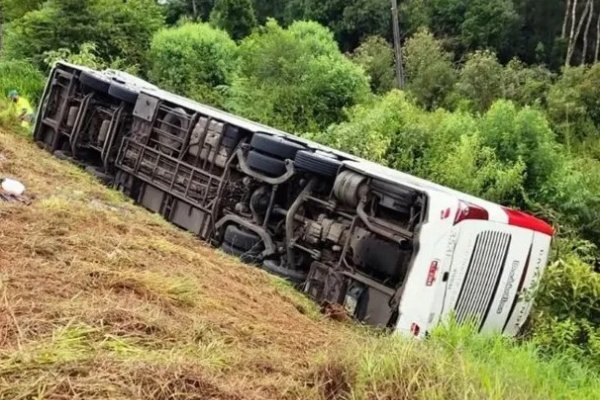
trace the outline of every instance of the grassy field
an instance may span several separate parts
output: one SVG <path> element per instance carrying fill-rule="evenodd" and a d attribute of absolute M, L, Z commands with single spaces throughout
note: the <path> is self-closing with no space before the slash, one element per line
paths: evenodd
<path fill-rule="evenodd" d="M 97 182 L 76 167 L 52 158 L 24 136 L 0 130 L 0 176 L 14 176 L 27 184 L 32 204 L 0 203 L 0 399 L 371 399 L 495 399 L 600 398 L 600 379 L 569 359 L 540 360 L 534 347 L 516 344 L 498 337 L 473 336 L 468 328 L 450 327 L 438 330 L 427 342 L 417 342 L 375 332 L 344 322 L 337 322 L 322 316 L 316 306 L 283 282 L 255 268 L 248 267 L 202 243 Z"/>

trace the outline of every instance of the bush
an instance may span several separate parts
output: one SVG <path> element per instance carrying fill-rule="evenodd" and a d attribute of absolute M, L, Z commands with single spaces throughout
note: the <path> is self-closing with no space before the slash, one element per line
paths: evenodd
<path fill-rule="evenodd" d="M 502 83 L 503 67 L 498 61 L 494 53 L 487 51 L 478 51 L 469 55 L 465 64 L 459 74 L 459 79 L 457 85 L 458 93 L 463 97 L 471 102 L 472 110 L 482 112 L 486 111 L 496 99 L 502 97 Z"/>
<path fill-rule="evenodd" d="M 594 271 L 593 267 L 584 261 L 576 254 L 577 250 L 571 250 L 549 266 L 542 280 L 542 284 L 536 299 L 536 308 L 532 336 L 533 341 L 547 354 L 558 354 L 567 355 L 583 361 L 600 371 L 600 274 Z"/>
<path fill-rule="evenodd" d="M 371 103 L 360 104 L 351 109 L 348 114 L 349 120 L 336 125 L 332 125 L 327 131 L 313 136 L 315 140 L 331 146 L 370 160 L 388 165 L 392 164 L 396 168 L 412 172 L 420 170 L 419 164 L 422 160 L 422 156 L 429 140 L 427 136 L 428 132 L 425 126 L 421 129 L 415 128 L 411 130 L 405 129 L 406 121 L 410 119 L 420 119 L 422 112 L 412 103 L 408 100 L 403 92 L 395 90 Z M 403 144 L 394 151 L 394 144 L 399 142 Z"/>
<path fill-rule="evenodd" d="M 233 72 L 236 67 L 236 45 L 226 32 L 216 29 L 205 23 L 187 23 L 179 27 L 164 29 L 158 32 L 153 38 L 149 57 L 150 61 L 149 77 L 155 83 L 166 89 L 194 99 L 218 105 L 222 103 L 219 87 L 230 84 Z"/>
<path fill-rule="evenodd" d="M 236 112 L 250 118 L 291 131 L 303 132 L 320 130 L 344 118 L 344 108 L 362 101 L 369 92 L 368 78 L 362 68 L 354 64 L 340 53 L 331 33 L 325 28 L 315 22 L 296 22 L 287 29 L 282 28 L 273 20 L 269 20 L 267 24 L 242 41 L 240 48 L 240 67 L 231 89 L 230 108 Z"/>
<path fill-rule="evenodd" d="M 503 86 L 504 97 L 513 101 L 522 106 L 531 105 L 537 105 L 546 106 L 547 102 L 547 96 L 551 86 L 554 74 L 543 66 L 538 66 L 528 67 L 517 59 L 513 59 L 504 67 Z"/>
<path fill-rule="evenodd" d="M 451 113 L 445 111 L 429 112 L 423 111 L 412 102 L 401 91 L 394 91 L 370 103 L 358 105 L 349 111 L 349 121 L 331 126 L 327 131 L 311 136 L 315 140 L 351 153 L 477 196 L 504 203 L 515 203 L 522 193 L 526 165 L 519 159 L 502 159 L 496 155 L 494 147 L 486 143 L 482 130 L 483 120 L 467 114 Z"/>
<path fill-rule="evenodd" d="M 432 34 L 425 30 L 420 30 L 406 42 L 404 50 L 405 54 L 406 72 L 408 81 L 407 88 L 415 97 L 420 105 L 428 109 L 434 109 L 444 104 L 446 97 L 451 90 L 456 80 L 456 74 L 451 61 L 451 55 L 445 52 L 441 46 L 441 42 L 435 39 Z"/>
<path fill-rule="evenodd" d="M 42 95 L 45 80 L 43 75 L 35 68 L 30 64 L 23 61 L 7 60 L 0 60 L 0 96 L 5 98 L 10 90 L 17 90 L 23 96 L 35 104 Z"/>
<path fill-rule="evenodd" d="M 394 54 L 391 46 L 384 38 L 377 36 L 371 36 L 366 39 L 354 52 L 351 57 L 353 61 L 364 69 L 370 78 L 371 89 L 378 94 L 383 94 L 391 90 L 395 86 L 394 65 Z"/>
<path fill-rule="evenodd" d="M 519 109 L 511 102 L 504 100 L 499 100 L 494 103 L 482 119 L 481 132 L 484 144 L 494 149 L 498 157 L 502 162 L 513 163 L 522 161 L 526 166 L 525 190 L 535 198 L 540 198 L 539 194 L 551 177 L 561 168 L 562 158 L 553 133 L 543 112 L 527 107 Z"/>
<path fill-rule="evenodd" d="M 212 11 L 210 15 L 210 22 L 216 27 L 227 31 L 234 40 L 239 40 L 249 35 L 257 23 L 253 5 L 251 0 L 216 0 Z"/>
<path fill-rule="evenodd" d="M 142 66 L 145 62 L 144 58 L 153 33 L 163 24 L 163 17 L 159 7 L 154 0 L 130 0 L 126 2 L 119 0 L 49 0 L 39 9 L 27 13 L 10 23 L 6 30 L 4 53 L 7 58 L 12 58 L 30 60 L 41 69 L 45 68 L 44 60 L 46 52 L 65 48 L 75 53 L 83 43 L 94 43 L 97 47 L 98 55 L 107 62 L 117 58 L 127 59 L 128 63 Z"/>

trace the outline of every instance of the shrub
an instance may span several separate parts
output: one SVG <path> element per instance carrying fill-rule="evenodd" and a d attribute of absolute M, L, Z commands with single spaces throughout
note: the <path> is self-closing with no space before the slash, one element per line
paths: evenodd
<path fill-rule="evenodd" d="M 391 46 L 384 38 L 377 36 L 371 36 L 366 39 L 354 52 L 351 57 L 354 62 L 362 67 L 370 77 L 371 88 L 375 93 L 382 94 L 391 90 L 395 86 L 394 65 L 394 54 Z"/>
<path fill-rule="evenodd" d="M 435 39 L 432 34 L 425 30 L 420 30 L 406 42 L 404 50 L 405 56 L 407 79 L 408 79 L 407 88 L 415 97 L 419 104 L 428 109 L 434 109 L 444 104 L 446 97 L 451 90 L 456 80 L 456 74 L 451 61 L 451 55 L 445 52 L 441 46 L 441 42 Z"/>
<path fill-rule="evenodd" d="M 10 90 L 16 90 L 22 95 L 35 104 L 41 96 L 44 86 L 44 76 L 35 68 L 30 64 L 24 61 L 8 60 L 0 60 L 0 96 L 5 98 Z"/>
<path fill-rule="evenodd" d="M 459 94 L 463 97 L 471 102 L 472 109 L 479 112 L 484 112 L 491 106 L 494 101 L 502 96 L 502 79 L 503 67 L 498 61 L 494 53 L 487 51 L 478 51 L 469 55 L 465 64 L 459 74 L 459 79 L 456 86 Z"/>
<path fill-rule="evenodd" d="M 369 92 L 368 79 L 362 68 L 354 64 L 340 53 L 331 33 L 325 28 L 315 22 L 296 22 L 286 29 L 281 28 L 274 20 L 269 20 L 267 24 L 242 41 L 240 48 L 240 67 L 232 85 L 229 105 L 234 111 L 247 117 L 291 131 L 302 132 L 320 130 L 335 122 L 342 120 L 344 116 L 344 108 L 351 106 L 364 99 Z"/>
<path fill-rule="evenodd" d="M 543 278 L 541 287 L 536 299 L 536 308 L 532 336 L 533 341 L 547 354 L 558 354 L 567 355 L 583 361 L 600 371 L 600 276 L 592 267 L 573 252 L 563 256 L 549 266 Z"/>
<path fill-rule="evenodd" d="M 226 32 L 216 29 L 205 23 L 186 23 L 182 26 L 160 30 L 153 38 L 149 57 L 150 61 L 149 77 L 155 83 L 167 89 L 200 101 L 204 101 L 219 105 L 221 101 L 218 92 L 218 87 L 229 84 L 236 65 L 236 45 Z"/>
<path fill-rule="evenodd" d="M 257 23 L 253 5 L 251 0 L 216 0 L 212 11 L 210 15 L 210 22 L 215 26 L 228 32 L 234 40 L 239 40 L 249 35 Z"/>
<path fill-rule="evenodd" d="M 540 198 L 539 192 L 545 185 L 553 174 L 561 168 L 562 158 L 553 133 L 543 112 L 527 107 L 520 109 L 515 106 L 511 101 L 499 100 L 494 103 L 482 119 L 481 131 L 483 144 L 494 149 L 498 157 L 502 162 L 513 163 L 521 161 L 526 165 L 524 188 L 535 198 Z"/>
<path fill-rule="evenodd" d="M 46 52 L 64 48 L 74 52 L 84 43 L 95 43 L 99 56 L 107 62 L 115 58 L 127 59 L 130 64 L 142 65 L 146 62 L 144 58 L 153 33 L 163 24 L 163 17 L 159 7 L 154 0 L 132 0 L 125 2 L 118 0 L 49 0 L 38 9 L 25 14 L 7 25 L 4 51 L 6 57 L 30 60 L 41 69 L 45 67 L 44 60 Z"/>

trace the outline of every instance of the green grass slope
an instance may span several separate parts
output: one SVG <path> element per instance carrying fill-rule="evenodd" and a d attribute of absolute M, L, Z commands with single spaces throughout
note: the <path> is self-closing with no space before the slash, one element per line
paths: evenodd
<path fill-rule="evenodd" d="M 495 399 L 600 398 L 599 378 L 567 359 L 540 360 L 532 346 L 517 346 L 499 337 L 476 337 L 465 328 L 451 327 L 437 331 L 429 341 L 417 342 L 375 332 L 321 316 L 316 306 L 283 282 L 255 268 L 251 268 L 211 248 L 93 180 L 75 166 L 59 161 L 35 146 L 28 138 L 0 129 L 0 176 L 12 176 L 25 182 L 33 203 L 0 203 L 0 399 L 414 399 Z"/>

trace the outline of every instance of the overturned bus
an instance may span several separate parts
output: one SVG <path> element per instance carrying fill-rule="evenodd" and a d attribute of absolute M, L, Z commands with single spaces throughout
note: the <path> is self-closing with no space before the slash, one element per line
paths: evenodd
<path fill-rule="evenodd" d="M 525 322 L 532 304 L 531 293 L 546 266 L 553 228 L 536 218 L 349 155 L 173 94 L 123 72 L 108 70 L 102 72 L 58 62 L 51 72 L 41 103 L 34 131 L 35 141 L 58 157 L 75 161 L 99 178 L 131 197 L 139 204 L 230 254 L 291 281 L 320 303 L 340 304 L 356 320 L 421 337 L 451 314 L 460 322 L 471 321 L 482 331 L 496 331 L 515 336 Z"/>

